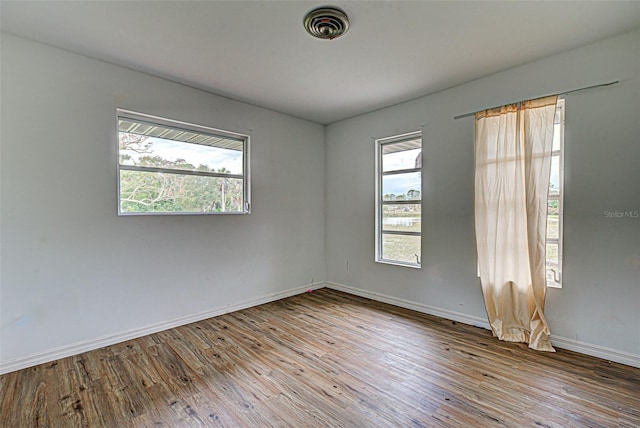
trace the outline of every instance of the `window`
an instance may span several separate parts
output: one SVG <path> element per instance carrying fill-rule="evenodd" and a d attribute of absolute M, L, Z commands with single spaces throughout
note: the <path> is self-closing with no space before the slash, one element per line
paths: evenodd
<path fill-rule="evenodd" d="M 561 287 L 562 279 L 562 239 L 563 233 L 562 229 L 563 223 L 564 159 L 564 118 L 565 104 L 563 98 L 558 101 L 555 117 L 550 179 L 548 201 L 547 225 L 546 248 L 546 270 L 547 286 L 554 287 Z"/>
<path fill-rule="evenodd" d="M 118 125 L 118 175 L 119 215 L 162 214 L 200 214 L 249 213 L 248 147 L 249 143 L 248 136 L 127 111 L 118 109 L 117 113 Z"/>
<path fill-rule="evenodd" d="M 421 221 L 422 198 L 421 194 L 422 147 L 421 132 L 376 140 L 377 147 L 376 224 L 376 261 L 415 267 L 420 267 L 421 261 L 421 246 L 422 242 Z"/>

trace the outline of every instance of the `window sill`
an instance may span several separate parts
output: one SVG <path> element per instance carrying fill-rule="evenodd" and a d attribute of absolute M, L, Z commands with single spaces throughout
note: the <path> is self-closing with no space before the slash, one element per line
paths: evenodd
<path fill-rule="evenodd" d="M 122 217 L 149 216 L 193 216 L 216 215 L 241 215 L 250 214 L 250 211 L 230 211 L 226 212 L 118 212 L 118 216 Z"/>
<path fill-rule="evenodd" d="M 382 259 L 380 260 L 376 260 L 376 264 L 377 263 L 392 265 L 417 269 L 421 269 L 421 265 L 417 264 L 399 262 L 399 261 L 386 260 Z"/>

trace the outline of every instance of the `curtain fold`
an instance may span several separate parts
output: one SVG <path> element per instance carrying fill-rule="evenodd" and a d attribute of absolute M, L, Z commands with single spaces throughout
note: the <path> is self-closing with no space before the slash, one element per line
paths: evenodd
<path fill-rule="evenodd" d="M 553 136 L 553 127 L 557 95 L 483 111 L 476 114 L 475 220 L 479 270 L 486 309 L 493 334 L 501 340 L 528 343 L 532 349 L 554 352 L 549 339 L 550 333 L 544 314 L 544 304 L 546 291 L 545 252 L 547 206 Z"/>

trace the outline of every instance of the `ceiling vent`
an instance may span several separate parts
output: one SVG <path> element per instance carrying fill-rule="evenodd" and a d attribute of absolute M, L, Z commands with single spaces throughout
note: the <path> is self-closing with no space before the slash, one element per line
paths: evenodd
<path fill-rule="evenodd" d="M 308 33 L 317 38 L 332 40 L 342 35 L 348 31 L 349 27 L 349 21 L 347 15 L 340 9 L 332 7 L 321 7 L 311 11 L 304 17 L 304 26 Z"/>

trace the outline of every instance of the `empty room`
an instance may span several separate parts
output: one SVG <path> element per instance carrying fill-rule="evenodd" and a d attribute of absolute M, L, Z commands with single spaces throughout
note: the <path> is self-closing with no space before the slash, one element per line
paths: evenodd
<path fill-rule="evenodd" d="M 0 424 L 4 427 L 636 427 L 640 426 L 640 1 L 6 1 L 0 0 Z"/>

